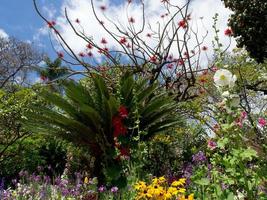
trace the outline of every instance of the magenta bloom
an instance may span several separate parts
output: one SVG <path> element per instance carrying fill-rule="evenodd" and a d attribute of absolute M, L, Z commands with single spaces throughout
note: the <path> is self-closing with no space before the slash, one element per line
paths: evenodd
<path fill-rule="evenodd" d="M 217 143 L 216 142 L 212 140 L 208 140 L 208 148 L 212 150 L 213 150 L 217 147 Z"/>
<path fill-rule="evenodd" d="M 264 118 L 260 117 L 258 120 L 259 126 L 262 127 L 266 126 L 267 122 Z"/>
<path fill-rule="evenodd" d="M 106 187 L 102 185 L 102 187 L 101 185 L 98 189 L 99 192 L 104 192 L 106 189 Z"/>
<path fill-rule="evenodd" d="M 242 112 L 241 113 L 241 118 L 244 119 L 247 117 L 247 113 L 244 111 Z"/>
<path fill-rule="evenodd" d="M 114 186 L 115 187 L 112 187 L 110 191 L 113 193 L 116 193 L 118 191 L 118 187 Z"/>

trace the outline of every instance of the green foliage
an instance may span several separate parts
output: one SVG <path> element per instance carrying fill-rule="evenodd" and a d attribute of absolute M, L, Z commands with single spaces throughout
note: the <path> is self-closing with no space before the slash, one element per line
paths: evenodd
<path fill-rule="evenodd" d="M 83 85 L 70 81 L 64 82 L 65 96 L 64 97 L 54 93 L 43 91 L 40 95 L 56 107 L 53 109 L 46 107 L 36 107 L 34 112 L 28 114 L 29 119 L 26 123 L 31 130 L 53 133 L 75 144 L 87 147 L 90 152 L 95 158 L 95 170 L 93 174 L 99 178 L 100 184 L 104 178 L 112 183 L 119 185 L 125 184 L 125 178 L 122 173 L 123 169 L 119 159 L 117 143 L 126 148 L 135 147 L 138 140 L 147 140 L 157 133 L 167 130 L 177 124 L 177 120 L 172 114 L 175 110 L 175 104 L 169 96 L 164 93 L 160 93 L 156 84 L 149 85 L 148 81 L 135 77 L 129 74 L 124 76 L 120 81 L 120 87 L 111 89 L 107 87 L 105 80 L 98 75 L 92 74 L 93 90 L 89 90 Z M 113 120 L 115 116 L 118 116 L 118 111 L 121 105 L 125 106 L 129 116 L 122 121 L 127 128 L 127 134 L 119 136 L 117 142 L 114 138 L 113 132 L 115 131 Z"/>
<path fill-rule="evenodd" d="M 19 171 L 27 171 L 29 174 L 37 172 L 42 167 L 42 173 L 51 177 L 51 178 L 62 174 L 66 163 L 66 148 L 59 142 L 53 138 L 44 137 L 40 135 L 35 135 L 26 138 L 18 143 L 12 144 L 9 149 L 5 153 L 6 160 L 5 158 L 0 164 L 1 171 L 0 172 L 0 177 L 4 177 L 7 185 L 10 185 L 12 180 L 19 178 Z"/>
<path fill-rule="evenodd" d="M 7 151 L 10 146 L 18 142 L 31 134 L 31 131 L 25 130 L 20 121 L 20 120 L 24 118 L 24 114 L 30 110 L 32 105 L 37 105 L 41 103 L 40 101 L 31 89 L 25 89 L 18 88 L 12 93 L 1 90 L 0 93 L 1 98 L 0 99 L 0 156 L 0 162 L 5 158 L 5 151 Z"/>
<path fill-rule="evenodd" d="M 223 0 L 226 7 L 227 7 L 234 12 L 231 16 L 229 22 L 230 27 L 233 29 L 234 35 L 237 39 L 238 46 L 241 47 L 245 46 L 247 51 L 250 53 L 251 57 L 255 58 L 259 62 L 263 62 L 267 57 L 267 21 L 266 17 L 267 13 L 267 4 L 266 0 Z"/>

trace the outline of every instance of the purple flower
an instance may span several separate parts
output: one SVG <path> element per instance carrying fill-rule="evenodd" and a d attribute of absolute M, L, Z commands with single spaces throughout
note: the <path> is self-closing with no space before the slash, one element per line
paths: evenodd
<path fill-rule="evenodd" d="M 199 151 L 199 152 L 193 155 L 192 158 L 193 162 L 197 164 L 201 164 L 205 162 L 207 159 L 205 155 L 202 151 Z"/>
<path fill-rule="evenodd" d="M 112 187 L 110 191 L 113 193 L 116 193 L 118 191 L 118 187 L 114 186 L 115 187 Z"/>
<path fill-rule="evenodd" d="M 101 185 L 98 189 L 99 192 L 104 192 L 106 189 L 106 187 L 102 185 L 102 187 Z"/>

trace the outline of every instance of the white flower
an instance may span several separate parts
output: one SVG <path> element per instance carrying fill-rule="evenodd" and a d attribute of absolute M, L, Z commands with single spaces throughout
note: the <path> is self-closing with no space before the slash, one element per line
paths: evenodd
<path fill-rule="evenodd" d="M 229 91 L 226 91 L 222 93 L 222 96 L 226 98 L 230 96 L 230 95 Z"/>
<path fill-rule="evenodd" d="M 220 69 L 219 71 L 218 69 L 214 75 L 214 81 L 216 86 L 221 87 L 227 86 L 232 87 L 233 87 L 236 80 L 237 79 L 235 75 L 234 75 L 228 70 L 224 69 Z"/>

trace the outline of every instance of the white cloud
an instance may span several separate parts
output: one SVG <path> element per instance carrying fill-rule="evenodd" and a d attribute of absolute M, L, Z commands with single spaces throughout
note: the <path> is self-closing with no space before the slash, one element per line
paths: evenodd
<path fill-rule="evenodd" d="M 56 18 L 57 28 L 71 48 L 77 53 L 85 50 L 86 43 L 74 33 L 72 29 L 67 22 L 64 14 L 65 10 L 63 9 L 67 8 L 69 18 L 70 18 L 77 29 L 83 31 L 88 37 L 92 37 L 95 42 L 100 43 L 101 38 L 106 38 L 108 42 L 108 47 L 113 48 L 117 46 L 117 43 L 107 33 L 95 18 L 90 4 L 90 0 L 65 0 L 62 5 L 60 15 Z M 209 47 L 208 55 L 212 55 L 212 41 L 214 37 L 214 33 L 212 29 L 213 21 L 212 17 L 217 13 L 219 14 L 219 18 L 217 26 L 220 31 L 219 36 L 221 43 L 226 47 L 229 43 L 229 37 L 224 36 L 223 32 L 227 26 L 227 21 L 230 11 L 224 7 L 222 1 L 218 0 L 196 0 L 191 2 L 190 13 L 192 10 L 192 22 L 195 28 L 197 24 L 200 39 L 205 34 L 207 29 L 209 33 L 205 40 L 205 45 Z M 118 5 L 112 4 L 112 0 L 103 0 L 101 1 L 95 1 L 95 7 L 100 19 L 104 21 L 105 25 L 110 32 L 118 33 L 117 29 L 105 17 L 108 16 L 112 22 L 119 26 L 120 28 L 129 26 L 128 17 L 134 17 L 136 22 L 134 26 L 137 31 L 142 28 L 142 12 L 141 5 L 134 2 L 140 2 L 133 0 L 126 13 L 127 1 L 123 1 L 124 3 Z M 164 21 L 159 17 L 167 11 L 160 0 L 145 0 L 145 7 L 146 23 L 151 25 L 153 30 L 158 30 L 158 24 L 164 25 Z M 150 31 L 148 26 L 146 26 L 142 36 L 147 43 L 152 46 L 157 44 L 151 39 L 149 41 L 145 35 Z M 184 4 L 185 0 L 171 0 L 171 3 L 180 6 Z M 100 10 L 100 5 L 106 5 L 107 9 L 104 16 Z M 81 28 L 75 21 L 77 17 L 80 21 Z M 192 48 L 195 44 L 195 42 L 191 42 L 188 47 Z M 230 50 L 235 46 L 235 42 L 232 42 Z M 200 17 L 204 17 L 201 23 Z M 182 29 L 180 35 L 184 34 Z M 45 33 L 43 29 L 39 31 Z"/>
<path fill-rule="evenodd" d="M 7 33 L 2 29 L 0 29 L 0 37 L 7 38 L 9 37 Z"/>

